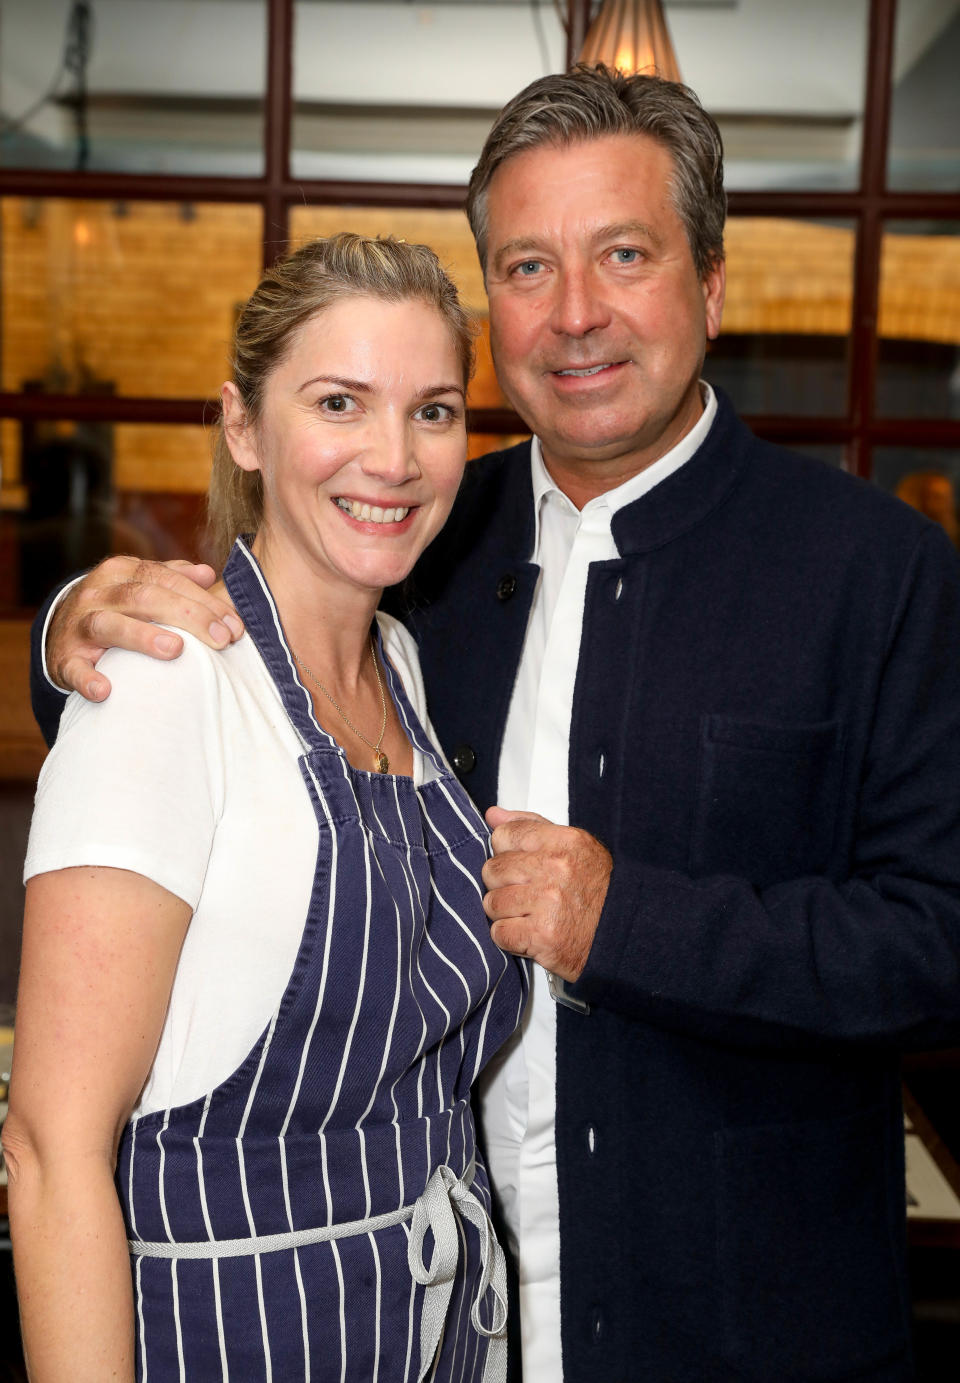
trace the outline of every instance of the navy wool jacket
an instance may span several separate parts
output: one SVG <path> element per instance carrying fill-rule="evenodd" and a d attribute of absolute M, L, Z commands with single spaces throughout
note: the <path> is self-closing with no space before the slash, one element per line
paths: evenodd
<path fill-rule="evenodd" d="M 960 562 L 942 531 L 875 487 L 754 438 L 723 399 L 708 439 L 690 462 L 613 519 L 618 559 L 590 567 L 572 717 L 569 766 L 570 822 L 597 835 L 613 852 L 613 877 L 585 972 L 571 991 L 590 1011 L 557 1008 L 557 1124 L 563 1353 L 565 1383 L 800 1383 L 911 1379 L 899 1053 L 957 1041 L 960 1030 Z M 405 592 L 407 618 L 419 644 L 434 726 L 465 783 L 483 809 L 495 801 L 499 750 L 536 580 L 529 442 L 471 464 L 449 524 L 424 556 Z"/>
<path fill-rule="evenodd" d="M 753 438 L 723 398 L 710 436 L 691 461 L 613 520 L 618 559 L 591 566 L 572 716 L 569 769 L 570 820 L 604 840 L 615 858 L 610 888 L 585 972 L 571 991 L 590 1011 L 557 1008 L 557 1120 L 563 1350 L 565 1383 L 898 1383 L 911 1378 L 899 1053 L 960 1040 L 960 562 L 941 530 L 871 486 Z M 536 581 L 528 443 L 470 464 L 453 515 L 401 594 L 422 658 L 432 718 L 447 753 L 482 808 L 495 801 L 500 744 Z M 62 699 L 45 693 L 34 648 L 35 704 L 49 736 Z"/>

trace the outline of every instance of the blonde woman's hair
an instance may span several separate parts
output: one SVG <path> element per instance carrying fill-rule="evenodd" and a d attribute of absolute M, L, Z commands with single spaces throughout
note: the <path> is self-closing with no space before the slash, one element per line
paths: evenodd
<path fill-rule="evenodd" d="M 291 348 L 295 335 L 305 323 L 344 298 L 367 297 L 391 303 L 415 300 L 436 308 L 450 328 L 466 388 L 473 368 L 473 327 L 454 286 L 431 248 L 386 237 L 373 239 L 345 232 L 310 242 L 270 268 L 239 315 L 234 335 L 233 377 L 244 411 L 246 427 L 255 425 L 261 416 L 267 381 Z M 207 504 L 207 534 L 215 565 L 221 569 L 238 534 L 256 532 L 263 518 L 263 491 L 260 471 L 248 472 L 235 465 L 228 447 L 221 415 L 215 434 L 212 471 Z"/>

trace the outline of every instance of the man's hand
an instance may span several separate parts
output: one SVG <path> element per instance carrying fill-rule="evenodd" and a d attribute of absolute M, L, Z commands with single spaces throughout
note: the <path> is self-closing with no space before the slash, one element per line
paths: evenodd
<path fill-rule="evenodd" d="M 110 681 L 95 669 L 95 663 L 109 647 L 120 647 L 161 659 L 172 659 L 180 655 L 183 639 L 155 626 L 161 622 L 189 631 L 211 647 L 220 648 L 242 635 L 244 627 L 227 599 L 207 592 L 217 579 L 211 567 L 182 561 L 163 563 L 118 556 L 106 559 L 68 592 L 54 613 L 47 635 L 46 652 L 48 673 L 61 688 L 79 691 L 87 700 L 102 701 L 110 694 Z"/>
<path fill-rule="evenodd" d="M 502 950 L 532 958 L 548 971 L 569 982 L 577 981 L 586 964 L 607 892 L 613 864 L 611 855 L 597 839 L 581 829 L 555 825 L 537 814 L 490 807 L 485 818 L 492 831 L 493 858 L 485 863 L 481 876 L 488 890 L 483 906 L 491 922 L 491 937 Z"/>

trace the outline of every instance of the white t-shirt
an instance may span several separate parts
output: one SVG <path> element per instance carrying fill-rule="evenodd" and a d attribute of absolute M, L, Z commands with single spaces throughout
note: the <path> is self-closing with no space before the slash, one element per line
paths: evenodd
<path fill-rule="evenodd" d="M 288 719 L 275 686 L 250 636 L 217 653 L 186 634 L 181 657 L 166 663 L 118 650 L 109 651 L 99 664 L 114 688 L 105 703 L 88 703 L 75 693 L 67 700 L 58 739 L 40 774 L 23 878 L 74 866 L 108 866 L 138 872 L 187 902 L 194 912 L 181 952 L 157 1056 L 134 1113 L 143 1114 L 188 1102 L 213 1089 L 239 1066 L 267 1024 L 291 976 L 310 900 L 319 842 L 318 826 L 297 762 L 304 748 Z M 415 712 L 429 733 L 416 645 L 405 629 L 388 615 L 378 614 L 385 652 L 399 675 Z M 414 781 L 420 785 L 433 767 L 414 749 Z"/>

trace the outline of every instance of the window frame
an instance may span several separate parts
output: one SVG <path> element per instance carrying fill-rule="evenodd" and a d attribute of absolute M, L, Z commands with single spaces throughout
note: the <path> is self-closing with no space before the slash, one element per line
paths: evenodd
<path fill-rule="evenodd" d="M 850 471 L 870 478 L 875 446 L 960 447 L 960 420 L 876 417 L 877 334 L 882 241 L 886 222 L 900 220 L 955 221 L 960 217 L 960 194 L 940 192 L 891 192 L 886 183 L 897 0 L 870 0 L 860 177 L 857 188 L 849 191 L 731 191 L 728 199 L 730 216 L 845 219 L 855 226 L 852 326 L 847 414 L 829 419 L 789 415 L 746 415 L 746 420 L 761 437 L 791 445 L 834 443 L 844 446 Z M 290 208 L 301 204 L 441 208 L 461 208 L 466 187 L 455 184 L 406 184 L 297 179 L 290 177 L 294 0 L 266 0 L 265 161 L 262 176 L 226 177 L 3 169 L 4 196 L 121 200 L 224 201 L 258 204 L 263 212 L 262 262 L 265 267 L 283 254 L 289 242 Z M 113 398 L 0 392 L 0 417 L 19 420 L 54 419 L 201 424 L 208 415 L 207 399 Z M 567 62 L 573 61 L 600 0 L 567 0 Z M 518 417 L 508 409 L 473 409 L 467 424 L 473 433 L 508 434 L 525 431 Z"/>

